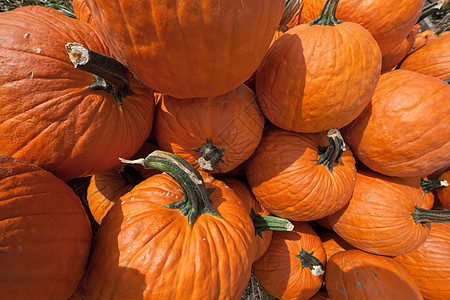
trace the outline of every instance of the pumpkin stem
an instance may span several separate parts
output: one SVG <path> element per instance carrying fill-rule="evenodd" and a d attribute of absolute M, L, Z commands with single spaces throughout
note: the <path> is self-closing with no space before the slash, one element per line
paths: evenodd
<path fill-rule="evenodd" d="M 260 215 L 255 212 L 252 207 L 250 215 L 254 225 L 255 229 L 255 235 L 261 236 L 261 231 L 267 231 L 271 230 L 276 231 L 293 231 L 294 225 L 288 220 L 273 216 Z"/>
<path fill-rule="evenodd" d="M 416 224 L 421 223 L 421 224 L 428 223 L 450 223 L 450 210 L 429 210 L 421 208 L 416 205 L 415 207 L 415 211 L 411 214 Z"/>
<path fill-rule="evenodd" d="M 287 25 L 290 23 L 299 11 L 299 8 L 302 2 L 302 0 L 286 0 L 284 11 L 281 20 L 279 24 L 279 28 L 284 32 L 288 29 Z"/>
<path fill-rule="evenodd" d="M 336 11 L 339 1 L 340 0 L 327 0 L 327 1 L 318 18 L 317 18 L 309 23 L 309 26 L 314 25 L 319 25 L 334 26 L 339 24 L 343 22 L 337 19 L 336 18 Z"/>
<path fill-rule="evenodd" d="M 430 4 L 424 7 L 419 18 L 416 23 L 416 24 L 422 21 L 422 20 L 438 11 L 443 7 L 445 1 L 444 0 L 440 0 Z"/>
<path fill-rule="evenodd" d="M 111 94 L 118 105 L 122 109 L 122 101 L 125 97 L 133 94 L 130 88 L 130 83 L 127 77 L 128 71 L 127 67 L 111 57 L 91 50 L 78 43 L 67 43 L 65 46 L 68 53 L 69 57 L 75 68 L 94 74 L 94 78 L 95 82 L 88 87 L 92 90 L 102 90 Z"/>
<path fill-rule="evenodd" d="M 447 187 L 448 186 L 448 182 L 445 180 L 426 180 L 422 178 L 421 181 L 421 187 L 424 193 L 425 194 L 430 192 L 435 189 Z"/>
<path fill-rule="evenodd" d="M 176 180 L 182 189 L 185 197 L 180 201 L 172 203 L 166 206 L 168 208 L 175 209 L 179 209 L 188 220 L 189 226 L 192 226 L 199 215 L 206 213 L 216 216 L 221 217 L 219 213 L 214 208 L 209 197 L 213 190 L 206 188 L 203 179 L 198 171 L 185 160 L 177 155 L 159 150 L 155 150 L 144 159 L 130 160 L 120 159 L 122 163 L 137 164 L 143 165 L 146 168 L 151 168 L 159 170 L 166 173 Z"/>
<path fill-rule="evenodd" d="M 305 250 L 302 247 L 301 251 L 296 257 L 300 259 L 301 263 L 301 269 L 307 268 L 311 269 L 313 275 L 315 276 L 319 276 L 324 274 L 324 267 L 320 260 L 318 259 L 313 255 L 314 251 L 313 250 L 310 254 Z"/>
<path fill-rule="evenodd" d="M 223 158 L 223 152 L 228 148 L 219 148 L 214 145 L 210 139 L 206 139 L 206 143 L 202 143 L 202 146 L 193 150 L 200 153 L 200 157 L 195 161 L 199 164 L 199 168 L 211 171 L 217 167 L 220 162 L 224 163 Z"/>
<path fill-rule="evenodd" d="M 319 151 L 325 153 L 320 154 L 319 159 L 315 164 L 321 164 L 327 167 L 331 174 L 333 171 L 333 167 L 335 163 L 342 165 L 340 161 L 344 151 L 346 151 L 345 144 L 343 137 L 338 129 L 334 128 L 329 130 L 327 136 L 329 146 L 323 149 L 319 146 Z"/>
<path fill-rule="evenodd" d="M 126 185 L 130 185 L 130 186 L 134 187 L 138 184 L 145 180 L 145 178 L 134 168 L 128 165 L 125 165 L 120 173 L 125 180 L 126 181 Z"/>
<path fill-rule="evenodd" d="M 445 82 L 449 84 L 450 84 L 450 77 L 446 77 L 448 78 L 444 79 Z"/>

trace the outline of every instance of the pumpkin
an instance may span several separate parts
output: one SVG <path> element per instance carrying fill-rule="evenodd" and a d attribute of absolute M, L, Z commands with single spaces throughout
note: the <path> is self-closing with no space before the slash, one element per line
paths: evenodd
<path fill-rule="evenodd" d="M 419 248 L 412 252 L 407 254 L 394 257 L 394 260 L 402 266 L 411 276 L 419 288 L 422 294 L 425 299 L 442 300 L 450 299 L 450 287 L 448 283 L 450 276 L 450 224 L 446 224 L 432 223 L 429 236 L 426 240 Z"/>
<path fill-rule="evenodd" d="M 442 117 L 450 114 L 450 86 L 443 81 L 433 77 L 406 70 L 395 70 L 382 74 L 371 102 L 365 109 L 351 124 L 342 129 L 342 135 L 357 157 L 367 166 L 375 171 L 389 176 L 400 177 L 424 177 L 443 167 L 450 165 L 450 118 Z"/>
<path fill-rule="evenodd" d="M 322 242 L 326 255 L 327 258 L 329 258 L 336 253 L 348 250 L 354 249 L 354 247 L 348 243 L 337 234 L 335 232 L 331 231 L 325 231 L 319 233 L 319 236 Z"/>
<path fill-rule="evenodd" d="M 89 24 L 68 17 L 54 9 L 37 6 L 28 6 L 0 14 L 0 108 L 0 153 L 33 163 L 53 173 L 64 181 L 108 170 L 121 164 L 117 157 L 131 157 L 145 141 L 151 130 L 154 110 L 154 103 L 152 91 L 133 79 L 124 66 L 111 58 L 94 52 L 109 53 L 107 49 Z M 77 44 L 66 45 L 71 57 L 64 46 L 69 42 L 80 42 L 93 52 Z M 81 69 L 88 69 L 96 74 L 92 74 Z M 72 63 L 71 59 L 77 66 L 77 70 Z"/>
<path fill-rule="evenodd" d="M 388 53 L 398 45 L 408 34 L 416 23 L 421 13 L 426 0 L 386 0 L 382 1 L 364 0 L 341 0 L 338 8 L 336 12 L 336 17 L 341 20 L 346 20 L 360 24 L 366 28 L 373 36 L 379 45 L 382 54 L 384 55 Z M 300 21 L 302 24 L 312 22 L 318 15 L 326 0 L 303 0 L 303 6 Z"/>
<path fill-rule="evenodd" d="M 325 280 L 328 294 L 331 299 L 423 299 L 417 286 L 409 274 L 397 263 L 392 258 L 371 254 L 358 250 L 347 250 L 349 251 L 339 252 L 328 259 L 325 274 Z"/>
<path fill-rule="evenodd" d="M 440 181 L 445 181 L 444 185 L 447 184 L 447 187 L 445 187 L 441 189 L 436 190 L 436 193 L 439 200 L 445 209 L 450 209 L 450 188 L 448 187 L 448 183 L 450 183 L 450 169 L 446 170 L 448 171 L 443 172 L 439 178 Z"/>
<path fill-rule="evenodd" d="M 243 162 L 254 152 L 260 141 L 264 125 L 264 118 L 255 101 L 255 94 L 244 84 L 224 95 L 208 98 L 178 99 L 164 95 L 157 106 L 154 128 L 154 133 L 160 149 L 179 155 L 195 167 L 213 173 L 223 173 L 233 169 Z"/>
<path fill-rule="evenodd" d="M 403 60 L 413 47 L 416 33 L 420 25 L 416 25 L 407 36 L 404 40 L 388 53 L 382 56 L 382 67 L 381 71 L 382 73 L 386 72 L 390 70 L 396 66 Z"/>
<path fill-rule="evenodd" d="M 349 200 L 353 191 L 355 181 L 356 169 L 354 165 L 355 161 L 350 150 L 345 148 L 345 144 L 338 130 L 331 130 L 326 132 L 306 134 L 287 131 L 275 127 L 271 127 L 265 132 L 261 142 L 255 152 L 246 164 L 247 178 L 253 193 L 258 201 L 269 211 L 276 216 L 296 221 L 306 221 L 318 219 L 331 214 L 342 208 Z"/>
<path fill-rule="evenodd" d="M 306 222 L 293 222 L 294 227 L 293 231 L 287 232 L 274 232 L 268 249 L 262 257 L 253 264 L 253 271 L 257 279 L 266 290 L 272 295 L 280 299 L 308 299 L 314 295 L 320 289 L 323 279 L 324 268 L 326 261 L 325 252 L 320 239 L 311 227 Z"/>
<path fill-rule="evenodd" d="M 413 48 L 414 50 L 418 49 L 423 46 L 429 41 L 437 37 L 431 29 L 427 29 L 416 34 L 416 36 Z"/>
<path fill-rule="evenodd" d="M 178 98 L 215 97 L 226 93 L 242 84 L 256 70 L 263 58 L 282 15 L 285 0 L 234 0 L 216 1 L 194 0 L 186 2 L 152 0 L 134 1 L 85 0 L 91 9 L 94 21 L 114 56 L 134 72 L 144 84 L 162 93 Z"/>
<path fill-rule="evenodd" d="M 87 191 L 87 199 L 90 211 L 96 222 L 100 224 L 107 213 L 116 201 L 122 196 L 133 189 L 134 186 L 157 173 L 157 171 L 153 169 L 145 169 L 139 165 L 133 165 L 121 164 L 121 165 L 108 171 L 96 174 L 91 177 Z M 150 143 L 145 143 L 140 149 L 132 158 L 144 157 L 156 149 L 157 147 Z"/>
<path fill-rule="evenodd" d="M 36 166 L 4 155 L 0 155 L 0 299 L 67 299 L 73 294 L 83 274 L 88 258 L 91 239 L 91 229 L 88 218 L 79 199 L 67 185 L 52 174 Z"/>
<path fill-rule="evenodd" d="M 368 31 L 358 24 L 350 22 L 340 22 L 333 17 L 338 1 L 334 0 L 329 0 L 318 18 L 309 24 L 297 26 L 289 30 L 276 40 L 267 53 L 256 74 L 256 88 L 258 103 L 266 117 L 276 126 L 286 130 L 307 133 L 324 131 L 345 126 L 358 116 L 370 101 L 380 74 L 381 66 L 381 55 L 378 45 Z"/>
<path fill-rule="evenodd" d="M 249 214 L 234 192 L 223 183 L 202 172 L 201 174 L 184 160 L 172 154 L 156 150 L 143 159 L 131 162 L 158 169 L 167 173 L 154 175 L 134 187 L 132 191 L 121 197 L 106 215 L 95 238 L 93 248 L 87 269 L 74 299 L 214 299 L 237 299 L 243 292 L 250 277 L 251 267 L 255 253 L 253 246 L 255 231 Z"/>
<path fill-rule="evenodd" d="M 427 44 L 408 55 L 404 61 L 401 64 L 400 68 L 436 77 L 442 80 L 450 77 L 450 34 L 445 35 L 440 35 L 427 43 Z"/>
<path fill-rule="evenodd" d="M 80 20 L 90 24 L 94 26 L 94 22 L 92 16 L 91 11 L 87 4 L 85 0 L 72 0 L 72 4 L 75 16 Z"/>
<path fill-rule="evenodd" d="M 237 179 L 231 178 L 225 178 L 220 179 L 235 192 L 238 198 L 242 201 L 243 205 L 247 210 L 249 214 L 253 213 L 267 216 L 271 215 L 255 198 L 250 189 L 246 184 L 241 181 Z M 266 251 L 269 246 L 272 236 L 273 231 L 267 230 L 268 231 L 255 232 L 256 252 L 255 256 L 254 261 L 258 260 Z"/>
<path fill-rule="evenodd" d="M 427 210 L 418 206 L 419 203 L 423 203 L 423 192 L 417 188 L 411 186 L 401 178 L 389 177 L 370 171 L 358 171 L 356 178 L 356 184 L 350 201 L 344 208 L 332 215 L 328 216 L 328 220 L 334 231 L 346 241 L 353 246 L 364 251 L 380 255 L 393 256 L 405 254 L 414 251 L 425 241 L 428 236 L 431 222 L 450 222 L 450 211 L 443 211 Z"/>
<path fill-rule="evenodd" d="M 310 300 L 330 300 L 329 296 L 328 295 L 325 291 L 319 291 L 319 292 L 314 295 L 314 296 L 309 299 Z"/>

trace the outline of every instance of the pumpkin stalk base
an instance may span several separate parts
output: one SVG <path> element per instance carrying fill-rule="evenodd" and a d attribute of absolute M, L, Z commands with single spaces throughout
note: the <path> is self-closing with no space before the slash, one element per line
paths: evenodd
<path fill-rule="evenodd" d="M 317 18 L 309 23 L 309 26 L 313 25 L 317 25 L 334 26 L 339 24 L 342 23 L 341 21 L 336 19 L 336 11 L 339 1 L 340 0 L 327 0 L 327 1 L 318 18 Z"/>
<path fill-rule="evenodd" d="M 424 180 L 422 177 L 421 182 L 421 187 L 424 193 L 425 194 L 431 192 L 431 191 L 439 188 L 443 188 L 448 186 L 448 182 L 445 180 Z"/>
<path fill-rule="evenodd" d="M 67 43 L 65 46 L 70 59 L 75 68 L 94 74 L 94 78 L 95 82 L 88 87 L 92 90 L 102 90 L 111 94 L 118 105 L 122 109 L 122 101 L 125 97 L 133 94 L 130 88 L 130 83 L 127 77 L 128 71 L 127 67 L 111 57 L 91 50 L 78 43 Z"/>
<path fill-rule="evenodd" d="M 223 158 L 223 152 L 228 148 L 219 148 L 214 145 L 210 139 L 207 139 L 206 143 L 203 143 L 201 147 L 200 147 L 193 150 L 200 153 L 200 157 L 196 161 L 199 165 L 200 169 L 208 170 L 211 171 L 215 169 L 220 163 L 224 163 Z"/>
<path fill-rule="evenodd" d="M 334 128 L 329 130 L 327 136 L 328 143 L 328 147 L 324 151 L 324 153 L 320 155 L 319 159 L 315 164 L 321 164 L 327 167 L 330 173 L 333 173 L 333 167 L 335 163 L 342 165 L 340 161 L 344 151 L 346 151 L 345 144 L 343 137 L 338 129 Z"/>
<path fill-rule="evenodd" d="M 311 254 L 302 248 L 298 255 L 295 256 L 300 259 L 301 263 L 301 269 L 307 268 L 311 269 L 313 275 L 315 276 L 319 276 L 324 274 L 324 267 L 320 260 L 318 259 L 313 255 L 314 253 L 312 250 Z"/>
<path fill-rule="evenodd" d="M 411 214 L 416 224 L 421 223 L 421 224 L 430 223 L 450 223 L 450 210 L 429 210 L 421 208 L 416 205 L 415 208 L 414 212 Z"/>

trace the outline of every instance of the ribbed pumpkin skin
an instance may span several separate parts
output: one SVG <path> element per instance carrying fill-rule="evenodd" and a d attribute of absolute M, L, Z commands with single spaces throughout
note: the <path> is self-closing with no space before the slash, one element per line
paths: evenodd
<path fill-rule="evenodd" d="M 425 241 L 429 233 L 429 225 L 416 224 L 411 214 L 415 211 L 415 206 L 424 196 L 416 188 L 408 186 L 401 178 L 388 177 L 371 171 L 358 171 L 356 178 L 356 184 L 350 201 L 348 205 L 333 215 L 328 216 L 328 220 L 334 231 L 354 247 L 375 254 L 391 256 L 400 255 L 414 251 Z"/>
<path fill-rule="evenodd" d="M 92 50 L 107 54 L 108 51 L 89 24 L 69 18 L 56 10 L 39 6 L 28 6 L 0 14 L 0 57 L 2 62 L 0 71 L 0 153 L 30 162 L 50 171 L 64 181 L 108 170 L 120 164 L 118 157 L 129 158 L 137 151 L 150 133 L 154 110 L 154 103 L 152 91 L 132 80 L 131 88 L 136 96 L 130 96 L 123 99 L 123 110 L 118 106 L 111 95 L 101 91 L 92 91 L 86 87 L 94 83 L 94 74 L 75 69 L 65 49 L 65 44 L 69 42 L 78 42 Z"/>
<path fill-rule="evenodd" d="M 89 253 L 91 238 L 91 228 L 86 214 L 79 199 L 67 185 L 52 174 L 38 167 L 0 154 L 0 296 L 1 300 L 30 299 L 67 299 L 75 290 L 84 272 Z"/>
<path fill-rule="evenodd" d="M 264 118 L 255 100 L 255 94 L 244 84 L 224 95 L 210 98 L 178 99 L 167 96 L 163 97 L 157 106 L 154 132 L 160 149 L 173 153 L 183 158 L 196 168 L 200 168 L 197 160 L 201 154 L 195 150 L 209 139 L 217 148 L 226 148 L 222 158 L 224 162 L 220 162 L 210 173 L 222 173 L 230 171 L 246 160 L 254 151 L 259 144 L 264 126 Z"/>
<path fill-rule="evenodd" d="M 254 256 L 253 243 L 254 229 L 250 216 L 233 191 L 211 177 L 204 176 L 206 188 L 217 188 L 210 196 L 214 207 L 223 218 L 205 214 L 200 215 L 190 228 L 187 219 L 179 210 L 162 207 L 168 204 L 183 199 L 183 194 L 179 186 L 168 174 L 157 174 L 139 184 L 116 203 L 104 218 L 94 242 L 94 249 L 91 255 L 87 270 L 74 299 L 237 299 L 242 294 L 249 279 L 252 260 Z"/>
<path fill-rule="evenodd" d="M 351 22 L 344 22 L 335 26 L 315 25 L 310 26 L 300 25 L 289 30 L 276 40 L 267 53 L 257 72 L 256 79 L 256 90 L 258 102 L 266 117 L 274 124 L 282 129 L 308 133 L 324 131 L 333 128 L 340 128 L 346 125 L 356 118 L 370 101 L 380 74 L 381 66 L 381 55 L 378 45 L 369 32 L 359 25 Z"/>
<path fill-rule="evenodd" d="M 409 33 L 417 21 L 426 1 L 424 0 L 386 0 L 382 1 L 374 0 L 340 0 L 336 13 L 337 19 L 354 22 L 362 25 L 373 35 L 379 46 L 383 55 L 387 54 L 401 42 Z M 327 0 L 303 0 L 303 7 L 300 20 L 302 24 L 310 22 L 319 16 L 319 13 Z"/>
<path fill-rule="evenodd" d="M 371 102 L 356 120 L 349 125 L 342 129 L 342 134 L 356 156 L 367 166 L 373 170 L 389 176 L 400 177 L 424 177 L 450 164 L 450 118 L 442 117 L 450 115 L 450 86 L 443 81 L 433 77 L 405 70 L 396 70 L 386 73 L 381 76 Z"/>
<path fill-rule="evenodd" d="M 423 299 L 417 286 L 409 274 L 397 263 L 392 258 L 370 254 L 359 250 L 350 250 L 338 253 L 328 259 L 325 275 L 325 280 L 328 293 L 331 299 L 384 299 L 388 300 L 403 299 Z"/>
<path fill-rule="evenodd" d="M 323 275 L 315 276 L 311 269 L 306 267 L 302 268 L 302 263 L 297 256 L 303 249 L 309 253 L 313 252 L 313 256 L 315 257 L 325 266 L 326 260 L 326 256 L 320 239 L 311 227 L 306 222 L 293 222 L 294 228 L 292 232 L 285 232 L 277 231 L 273 233 L 272 240 L 268 249 L 264 255 L 257 261 L 253 265 L 253 271 L 257 279 L 265 289 L 267 289 L 271 295 L 280 299 L 308 299 L 314 295 L 319 289 L 322 284 L 323 279 Z"/>
<path fill-rule="evenodd" d="M 382 67 L 381 71 L 382 73 L 386 72 L 390 70 L 399 64 L 402 60 L 409 52 L 412 48 L 414 44 L 415 40 L 415 36 L 419 28 L 419 25 L 415 25 L 411 31 L 405 39 L 393 49 L 382 57 Z"/>
<path fill-rule="evenodd" d="M 436 194 L 439 200 L 445 209 L 450 209 L 450 188 L 448 187 L 444 187 L 446 188 L 438 189 L 436 190 Z M 450 169 L 441 174 L 441 177 L 440 175 L 439 180 L 446 180 L 450 185 Z"/>
<path fill-rule="evenodd" d="M 224 94 L 242 84 L 257 68 L 265 54 L 282 15 L 285 2 L 284 0 L 229 0 L 223 1 L 200 0 L 182 1 L 166 0 L 120 1 L 100 0 L 86 0 L 92 11 L 94 20 L 115 57 L 136 73 L 142 82 L 157 91 L 179 98 L 212 97 Z"/>
<path fill-rule="evenodd" d="M 354 185 L 356 172 L 355 161 L 350 150 L 344 151 L 341 161 L 343 165 L 334 164 L 332 174 L 324 165 L 316 164 L 319 159 L 319 146 L 327 146 L 327 133 L 301 134 L 272 127 L 265 132 L 260 144 L 253 155 L 247 162 L 246 172 L 249 184 L 257 200 L 274 215 L 291 220 L 302 221 L 315 220 L 331 214 L 342 208 L 350 199 Z"/>
<path fill-rule="evenodd" d="M 450 224 L 431 223 L 430 234 L 425 242 L 419 248 L 412 252 L 407 254 L 395 257 L 394 260 L 398 263 L 409 273 L 416 283 L 425 299 L 442 300 L 446 300 L 450 298 L 450 287 L 449 283 L 450 273 Z"/>
<path fill-rule="evenodd" d="M 430 192 L 424 193 L 424 192 L 421 186 L 421 178 L 417 177 L 406 177 L 401 179 L 403 183 L 418 190 L 419 194 L 423 196 L 417 198 L 417 202 L 416 204 L 420 207 L 426 209 L 432 209 L 432 208 L 434 204 L 434 196 L 432 192 Z"/>
<path fill-rule="evenodd" d="M 270 212 L 265 209 L 256 199 L 247 185 L 241 181 L 237 179 L 231 178 L 223 178 L 222 181 L 234 191 L 243 204 L 250 215 L 252 208 L 256 214 L 265 215 L 270 216 Z M 268 246 L 269 247 L 273 232 L 272 230 L 260 232 L 261 235 L 255 234 L 256 247 L 256 253 L 254 261 L 258 260 L 267 250 Z"/>
<path fill-rule="evenodd" d="M 77 18 L 78 19 L 87 23 L 89 23 L 92 25 L 94 24 L 92 16 L 91 11 L 87 5 L 86 1 L 84 0 L 72 0 L 72 4 L 74 12 Z"/>
<path fill-rule="evenodd" d="M 400 68 L 439 78 L 439 79 L 443 80 L 450 77 L 450 33 L 445 35 L 440 35 L 427 43 L 426 45 L 410 54 L 402 63 Z"/>
<path fill-rule="evenodd" d="M 352 246 L 334 232 L 330 231 L 326 231 L 328 232 L 323 232 L 319 234 L 319 236 L 322 242 L 326 255 L 327 259 L 329 258 L 336 253 L 348 250 L 354 249 L 354 247 Z"/>

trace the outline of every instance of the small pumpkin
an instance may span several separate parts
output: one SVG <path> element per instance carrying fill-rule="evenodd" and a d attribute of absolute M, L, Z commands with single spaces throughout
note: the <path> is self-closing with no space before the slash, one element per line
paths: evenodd
<path fill-rule="evenodd" d="M 420 26 L 416 24 L 404 40 L 388 53 L 382 56 L 382 67 L 381 71 L 382 73 L 386 72 L 390 70 L 396 66 L 405 58 L 412 48 L 415 40 L 416 34 Z"/>
<path fill-rule="evenodd" d="M 269 211 L 279 217 L 297 221 L 306 221 L 318 219 L 331 214 L 342 208 L 349 200 L 353 191 L 356 172 L 355 161 L 350 150 L 345 148 L 345 144 L 338 130 L 334 129 L 326 132 L 306 134 L 293 132 L 280 129 L 273 126 L 266 130 L 260 144 L 253 155 L 246 163 L 246 171 L 249 184 L 257 200 Z"/>
<path fill-rule="evenodd" d="M 213 173 L 222 173 L 232 170 L 242 163 L 253 153 L 260 141 L 264 126 L 264 118 L 256 103 L 254 93 L 243 83 L 240 87 L 218 97 L 207 98 L 177 99 L 164 94 L 157 106 L 154 127 L 154 133 L 160 149 L 179 155 L 195 167 Z"/>
<path fill-rule="evenodd" d="M 92 235 L 89 221 L 79 199 L 67 185 L 52 174 L 36 166 L 4 155 L 0 155 L 0 299 L 68 299 L 74 292 L 83 274 L 88 259 Z"/>
<path fill-rule="evenodd" d="M 257 279 L 266 290 L 272 295 L 280 299 L 308 299 L 314 295 L 320 289 L 323 279 L 324 268 L 326 261 L 325 252 L 320 239 L 311 227 L 306 222 L 293 222 L 294 228 L 292 232 L 274 232 L 272 238 L 269 248 L 261 258 L 253 264 L 253 271 Z"/>
<path fill-rule="evenodd" d="M 402 266 L 389 257 L 375 255 L 358 250 L 350 250 L 337 253 L 328 259 L 326 268 L 325 277 L 326 288 L 331 299 L 367 299 L 368 295 L 372 299 L 423 299 L 419 289 L 411 277 Z"/>
<path fill-rule="evenodd" d="M 413 48 L 414 50 L 418 49 L 423 46 L 429 41 L 437 37 L 431 29 L 426 29 L 428 30 L 424 30 L 416 34 L 415 42 L 414 43 Z"/>
<path fill-rule="evenodd" d="M 283 129 L 298 132 L 308 133 L 325 131 L 334 128 L 341 128 L 349 123 L 358 116 L 370 101 L 380 75 L 381 65 L 381 55 L 378 45 L 370 33 L 359 24 L 337 20 L 334 15 L 338 0 L 328 0 L 320 16 L 310 23 L 297 26 L 289 30 L 276 40 L 267 53 L 256 74 L 256 88 L 258 103 L 266 117 L 276 126 Z"/>
<path fill-rule="evenodd" d="M 419 288 L 422 294 L 425 299 L 442 300 L 450 299 L 450 287 L 448 283 L 450 276 L 450 224 L 446 224 L 432 223 L 429 236 L 423 244 L 417 249 L 410 253 L 394 257 L 394 261 L 400 264 L 411 276 Z"/>
<path fill-rule="evenodd" d="M 450 118 L 442 117 L 450 115 L 450 86 L 445 82 L 433 77 L 406 70 L 398 69 L 382 74 L 371 102 L 359 116 L 350 124 L 342 129 L 342 135 L 355 154 L 366 166 L 375 171 L 392 177 L 424 177 L 450 164 Z"/>

